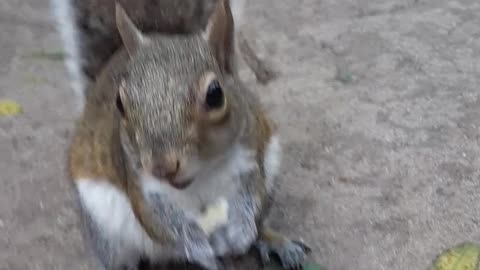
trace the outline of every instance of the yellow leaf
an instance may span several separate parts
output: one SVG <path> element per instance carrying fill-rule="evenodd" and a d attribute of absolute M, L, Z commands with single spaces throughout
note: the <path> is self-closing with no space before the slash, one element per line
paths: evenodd
<path fill-rule="evenodd" d="M 21 113 L 22 111 L 21 107 L 15 102 L 10 100 L 0 100 L 0 116 L 4 116 L 15 115 Z"/>
<path fill-rule="evenodd" d="M 431 267 L 430 270 L 479 270 L 480 249 L 480 245 L 475 244 L 471 243 L 464 243 L 452 248 L 445 251 L 436 258 Z"/>

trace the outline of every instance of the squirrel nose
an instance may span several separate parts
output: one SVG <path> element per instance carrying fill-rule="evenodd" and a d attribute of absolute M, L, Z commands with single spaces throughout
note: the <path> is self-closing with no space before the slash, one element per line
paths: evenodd
<path fill-rule="evenodd" d="M 172 159 L 174 160 L 169 160 L 157 165 L 153 168 L 153 175 L 159 178 L 165 178 L 169 180 L 173 180 L 176 176 L 178 173 L 180 169 L 180 161 L 177 159 Z"/>

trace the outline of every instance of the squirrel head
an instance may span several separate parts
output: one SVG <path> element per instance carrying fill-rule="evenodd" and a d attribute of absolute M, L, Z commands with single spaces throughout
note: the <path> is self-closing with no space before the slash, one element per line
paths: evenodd
<path fill-rule="evenodd" d="M 170 183 L 174 188 L 184 188 L 193 181 L 195 175 L 214 161 L 223 158 L 237 137 L 242 124 L 239 112 L 239 101 L 235 98 L 234 67 L 233 61 L 234 31 L 233 21 L 228 0 L 219 0 L 203 33 L 187 35 L 165 36 L 159 34 L 149 35 L 141 32 L 134 24 L 120 5 L 116 4 L 116 24 L 129 59 L 125 71 L 116 83 L 118 90 L 116 106 L 120 119 L 120 135 L 124 151 L 139 172 Z"/>

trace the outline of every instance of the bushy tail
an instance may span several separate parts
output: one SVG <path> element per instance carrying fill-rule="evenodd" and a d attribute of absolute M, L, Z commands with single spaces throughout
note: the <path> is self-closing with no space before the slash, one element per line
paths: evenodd
<path fill-rule="evenodd" d="M 83 98 L 83 94 L 86 82 L 85 74 L 81 71 L 82 61 L 79 43 L 78 30 L 72 5 L 71 0 L 51 0 L 51 4 L 55 20 L 55 24 L 63 42 L 63 47 L 66 55 L 65 62 L 71 81 L 71 86 L 78 97 Z"/>
<path fill-rule="evenodd" d="M 83 97 L 85 89 L 98 73 L 106 62 L 122 44 L 115 24 L 115 2 L 119 2 L 128 12 L 130 17 L 143 32 L 188 33 L 204 29 L 215 4 L 217 0 L 78 0 L 50 0 L 57 27 L 62 39 L 64 49 L 66 53 L 65 63 L 69 73 L 72 87 L 78 95 Z M 229 0 L 236 25 L 240 23 L 245 0 Z"/>
<path fill-rule="evenodd" d="M 236 27 L 237 30 L 242 24 L 244 24 L 244 19 L 243 13 L 244 15 L 245 5 L 247 0 L 229 0 L 232 12 L 232 16 L 233 16 Z"/>

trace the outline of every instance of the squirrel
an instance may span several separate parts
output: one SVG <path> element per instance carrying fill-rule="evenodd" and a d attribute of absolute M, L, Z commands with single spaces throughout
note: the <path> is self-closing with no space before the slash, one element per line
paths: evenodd
<path fill-rule="evenodd" d="M 243 255 L 253 246 L 257 249 L 263 263 L 269 262 L 271 254 L 276 254 L 285 269 L 300 267 L 311 250 L 305 243 L 287 238 L 267 225 L 268 213 L 273 203 L 274 187 L 281 160 L 281 145 L 277 129 L 266 113 L 256 94 L 247 88 L 239 77 L 237 69 L 234 19 L 230 0 L 53 0 L 66 49 L 70 52 L 67 65 L 74 75 L 73 86 L 83 91 L 84 107 L 76 123 L 68 151 L 67 171 L 72 184 L 82 223 L 83 236 L 102 270 L 136 269 L 143 259 L 153 263 L 184 261 L 209 270 L 219 269 L 218 258 Z"/>

